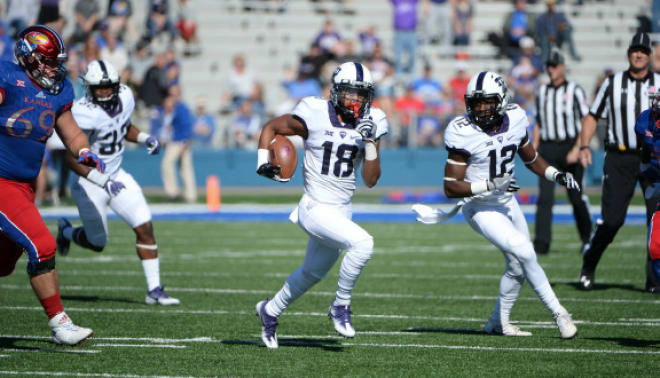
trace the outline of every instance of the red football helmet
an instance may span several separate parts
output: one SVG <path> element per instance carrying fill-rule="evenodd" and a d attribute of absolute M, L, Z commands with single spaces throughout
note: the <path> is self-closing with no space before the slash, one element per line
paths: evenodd
<path fill-rule="evenodd" d="M 17 37 L 14 52 L 17 63 L 23 68 L 28 76 L 40 86 L 53 94 L 57 94 L 62 89 L 64 80 L 66 76 L 66 71 L 64 64 L 67 59 L 66 49 L 63 41 L 61 37 L 56 31 L 49 27 L 44 25 L 33 25 L 21 31 Z"/>

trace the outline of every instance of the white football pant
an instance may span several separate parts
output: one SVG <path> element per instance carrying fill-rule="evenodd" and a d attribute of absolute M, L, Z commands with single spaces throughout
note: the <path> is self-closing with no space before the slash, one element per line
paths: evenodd
<path fill-rule="evenodd" d="M 130 174 L 120 168 L 112 178 L 124 184 L 125 188 L 121 190 L 117 196 L 112 197 L 102 188 L 80 176 L 71 186 L 71 194 L 78 208 L 87 239 L 94 246 L 103 247 L 107 242 L 108 229 L 107 224 L 107 205 L 133 229 L 151 220 L 151 213 L 140 187 Z"/>
<path fill-rule="evenodd" d="M 290 304 L 318 282 L 324 278 L 335 263 L 342 251 L 347 250 L 340 267 L 335 305 L 346 305 L 350 304 L 352 292 L 361 272 L 373 253 L 373 238 L 362 228 L 351 220 L 352 211 L 350 205 L 330 205 L 318 203 L 304 194 L 298 206 L 291 215 L 291 220 L 298 224 L 309 236 L 306 255 L 303 264 L 288 277 L 283 287 L 267 305 L 267 311 L 272 316 L 279 316 Z"/>
<path fill-rule="evenodd" d="M 482 235 L 502 251 L 506 260 L 506 268 L 500 282 L 500 293 L 492 317 L 500 320 L 502 325 L 509 323 L 509 315 L 526 278 L 537 295 L 548 309 L 553 313 L 559 312 L 562 308 L 542 268 L 539 264 L 530 237 L 526 221 L 515 198 L 511 196 L 509 200 L 504 203 L 486 203 L 478 201 L 469 202 L 463 206 L 463 213 L 470 226 Z"/>

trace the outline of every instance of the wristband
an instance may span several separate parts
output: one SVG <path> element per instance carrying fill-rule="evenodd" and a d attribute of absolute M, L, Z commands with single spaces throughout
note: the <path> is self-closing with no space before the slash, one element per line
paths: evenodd
<path fill-rule="evenodd" d="M 556 168 L 552 166 L 548 166 L 546 169 L 544 174 L 546 179 L 549 181 L 554 182 L 557 175 L 560 173 Z"/>
<path fill-rule="evenodd" d="M 78 157 L 84 152 L 92 151 L 89 149 L 91 148 L 83 148 L 79 150 L 78 153 Z"/>
<path fill-rule="evenodd" d="M 589 149 L 591 148 L 587 145 L 583 145 L 579 147 L 579 149 L 580 151 L 585 149 Z"/>
<path fill-rule="evenodd" d="M 472 194 L 475 195 L 483 193 L 488 191 L 488 181 L 484 180 L 482 181 L 474 182 L 470 184 Z"/>
<path fill-rule="evenodd" d="M 143 132 L 139 132 L 138 136 L 137 137 L 137 142 L 141 144 L 146 144 L 146 140 L 151 136 L 148 134 Z"/>
<path fill-rule="evenodd" d="M 375 143 L 371 142 L 366 142 L 365 145 L 365 160 L 370 161 L 376 160 L 378 157 L 378 152 Z"/>
<path fill-rule="evenodd" d="M 104 187 L 107 182 L 109 178 L 110 177 L 106 175 L 101 173 L 95 169 L 91 169 L 88 174 L 87 173 L 86 179 L 102 188 L 104 188 Z"/>
<path fill-rule="evenodd" d="M 267 149 L 258 149 L 257 169 L 262 165 L 268 163 L 268 159 L 270 151 Z"/>

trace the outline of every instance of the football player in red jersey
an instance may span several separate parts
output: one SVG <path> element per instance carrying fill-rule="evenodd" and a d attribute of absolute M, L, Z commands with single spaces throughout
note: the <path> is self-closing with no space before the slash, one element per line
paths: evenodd
<path fill-rule="evenodd" d="M 90 150 L 87 138 L 77 125 L 70 111 L 74 97 L 71 83 L 66 78 L 66 72 L 63 65 L 67 57 L 64 44 L 57 32 L 47 26 L 35 25 L 25 29 L 18 36 L 14 52 L 17 63 L 5 61 L 0 62 L 0 194 L 0 277 L 11 275 L 23 251 L 27 253 L 29 259 L 27 269 L 31 285 L 48 316 L 54 342 L 59 344 L 76 345 L 92 335 L 92 329 L 75 326 L 65 313 L 60 298 L 58 276 L 55 267 L 55 240 L 44 223 L 34 203 L 35 195 L 35 181 L 40 169 L 47 139 L 55 128 L 65 145 L 80 163 L 94 167 L 100 171 L 104 170 L 104 163 Z"/>

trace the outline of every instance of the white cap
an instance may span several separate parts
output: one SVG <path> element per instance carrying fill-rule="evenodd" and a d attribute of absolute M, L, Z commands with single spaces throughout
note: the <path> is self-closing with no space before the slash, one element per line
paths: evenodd
<path fill-rule="evenodd" d="M 533 48 L 535 45 L 534 39 L 528 36 L 525 36 L 520 39 L 519 44 L 521 48 Z"/>

